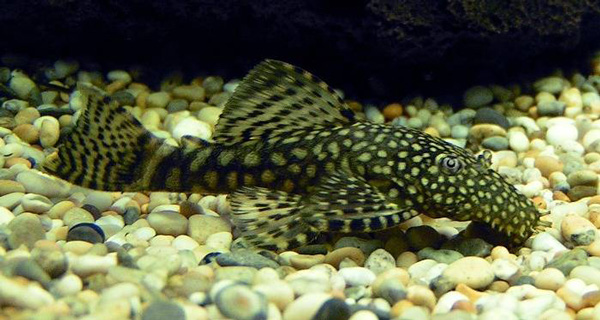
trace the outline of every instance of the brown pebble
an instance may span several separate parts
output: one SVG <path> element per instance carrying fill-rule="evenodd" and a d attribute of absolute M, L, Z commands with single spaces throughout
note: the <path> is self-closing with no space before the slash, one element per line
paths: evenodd
<path fill-rule="evenodd" d="M 546 204 L 545 200 L 541 197 L 539 196 L 535 196 L 537 197 L 532 198 L 532 201 L 537 208 L 540 209 L 546 209 Z"/>
<path fill-rule="evenodd" d="M 18 112 L 15 116 L 15 122 L 17 125 L 26 124 L 31 124 L 33 123 L 35 119 L 39 118 L 41 115 L 38 110 L 32 107 L 28 107 Z"/>
<path fill-rule="evenodd" d="M 547 156 L 538 156 L 535 160 L 534 166 L 539 169 L 543 176 L 547 178 L 549 177 L 551 173 L 558 171 L 562 171 L 565 165 L 559 160 L 553 157 Z"/>
<path fill-rule="evenodd" d="M 469 300 L 470 302 L 474 303 L 478 302 L 476 301 L 483 296 L 487 295 L 486 293 L 475 290 L 464 284 L 461 283 L 456 286 L 455 290 L 460 293 L 464 294 Z"/>
<path fill-rule="evenodd" d="M 402 115 L 403 111 L 403 108 L 401 104 L 397 103 L 393 103 L 388 105 L 384 108 L 382 112 L 386 120 L 390 121 Z"/>
<path fill-rule="evenodd" d="M 32 166 L 31 162 L 29 160 L 16 157 L 18 158 L 12 158 L 6 159 L 4 166 L 7 168 L 9 168 L 17 164 L 22 164 L 26 166 L 28 167 L 26 168 L 31 168 Z"/>
<path fill-rule="evenodd" d="M 424 286 L 420 285 L 414 285 L 409 287 L 408 286 L 407 295 L 407 299 L 416 305 L 423 306 L 431 310 L 434 308 L 437 300 L 434 293 L 428 288 Z"/>
<path fill-rule="evenodd" d="M 391 318 L 396 318 L 400 316 L 407 309 L 414 306 L 414 304 L 408 300 L 400 300 L 392 306 L 392 308 L 389 314 L 393 317 Z"/>
<path fill-rule="evenodd" d="M 363 109 L 363 108 L 362 104 L 356 101 L 346 101 L 346 103 L 348 106 L 348 107 L 354 111 L 362 111 Z"/>
<path fill-rule="evenodd" d="M 553 200 L 558 200 L 567 202 L 571 202 L 570 198 L 564 193 L 560 191 L 554 191 L 553 194 Z"/>
<path fill-rule="evenodd" d="M 150 94 L 150 93 L 146 91 L 141 91 L 136 98 L 135 103 L 136 101 L 136 106 L 138 106 L 143 109 L 144 108 L 146 108 L 146 103 L 147 99 Z"/>
<path fill-rule="evenodd" d="M 326 255 L 324 259 L 324 263 L 329 264 L 337 268 L 338 268 L 340 263 L 346 258 L 353 260 L 358 266 L 363 266 L 366 259 L 364 253 L 360 249 L 353 247 L 343 247 L 330 252 Z"/>
<path fill-rule="evenodd" d="M 399 255 L 396 261 L 397 266 L 403 268 L 407 269 L 408 268 L 419 260 L 416 254 L 412 252 L 408 251 L 406 251 Z"/>
<path fill-rule="evenodd" d="M 31 124 L 27 123 L 23 124 L 21 124 L 17 126 L 13 129 L 13 133 L 17 135 L 20 139 L 27 143 L 32 144 L 38 141 L 39 139 L 39 131 L 36 127 Z"/>
<path fill-rule="evenodd" d="M 115 80 L 117 81 L 112 82 L 105 87 L 105 91 L 110 94 L 116 93 L 115 92 L 125 88 L 127 85 L 128 84 L 124 81 L 120 80 Z"/>
<path fill-rule="evenodd" d="M 492 282 L 488 288 L 488 290 L 497 292 L 502 293 L 507 291 L 510 287 L 510 285 L 505 281 L 499 281 L 501 280 Z"/>

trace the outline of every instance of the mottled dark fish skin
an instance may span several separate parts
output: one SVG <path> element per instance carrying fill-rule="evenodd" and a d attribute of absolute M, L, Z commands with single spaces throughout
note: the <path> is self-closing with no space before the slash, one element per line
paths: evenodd
<path fill-rule="evenodd" d="M 434 217 L 448 217 L 455 220 L 474 220 L 484 222 L 516 244 L 521 244 L 538 229 L 546 226 L 532 202 L 490 168 L 490 158 L 476 157 L 466 150 L 417 130 L 358 121 L 339 97 L 324 83 L 305 71 L 285 63 L 265 62 L 247 77 L 226 108 L 219 123 L 214 143 L 192 138 L 185 138 L 181 147 L 170 146 L 147 132 L 138 121 L 96 89 L 82 88 L 89 94 L 88 108 L 72 134 L 64 138 L 57 154 L 43 165 L 44 170 L 76 184 L 96 189 L 127 191 L 164 191 L 214 193 L 233 193 L 234 221 L 249 246 L 278 250 L 289 249 L 309 242 L 320 232 L 368 232 L 389 228 L 421 213 Z M 318 123 L 312 125 L 305 122 L 313 119 Z"/>

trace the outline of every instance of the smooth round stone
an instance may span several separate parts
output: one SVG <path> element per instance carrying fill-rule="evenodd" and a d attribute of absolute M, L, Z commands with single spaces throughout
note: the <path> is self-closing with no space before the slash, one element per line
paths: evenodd
<path fill-rule="evenodd" d="M 0 207 L 3 207 L 11 210 L 18 206 L 20 204 L 21 200 L 25 194 L 23 193 L 18 192 L 14 192 L 14 193 L 7 194 L 0 197 Z"/>
<path fill-rule="evenodd" d="M 461 253 L 453 250 L 443 249 L 436 250 L 430 247 L 428 247 L 421 250 L 417 253 L 419 260 L 430 259 L 434 260 L 441 263 L 449 264 L 463 257 Z"/>
<path fill-rule="evenodd" d="M 41 240 L 45 238 L 45 232 L 38 216 L 30 213 L 22 213 L 14 218 L 8 225 L 8 228 L 11 232 L 8 238 L 8 243 L 11 248 L 15 249 L 22 245 L 24 245 L 29 248 L 33 248 L 36 241 Z"/>
<path fill-rule="evenodd" d="M 204 140 L 208 140 L 212 135 L 212 129 L 208 123 L 190 117 L 182 120 L 173 128 L 172 134 L 173 138 L 178 140 L 185 136 L 191 136 L 199 138 Z"/>
<path fill-rule="evenodd" d="M 188 220 L 182 215 L 177 212 L 173 211 L 163 211 L 159 212 L 154 212 L 148 215 L 147 220 L 151 227 L 159 234 L 170 235 L 177 236 L 186 233 L 188 226 Z"/>
<path fill-rule="evenodd" d="M 26 100 L 30 97 L 31 93 L 36 87 L 35 82 L 23 74 L 21 74 L 12 77 L 9 83 L 9 86 L 20 99 Z"/>
<path fill-rule="evenodd" d="M 351 320 L 379 320 L 379 318 L 376 314 L 369 310 L 361 310 L 356 312 L 348 319 Z"/>
<path fill-rule="evenodd" d="M 83 285 L 81 278 L 76 275 L 72 274 L 68 274 L 54 282 L 51 292 L 54 293 L 60 297 L 65 297 L 77 294 L 82 291 Z"/>
<path fill-rule="evenodd" d="M 520 270 L 520 266 L 513 260 L 500 258 L 493 261 L 492 264 L 492 269 L 496 277 L 499 279 L 508 281 L 515 278 L 519 274 Z"/>
<path fill-rule="evenodd" d="M 560 270 L 553 268 L 546 268 L 539 272 L 535 278 L 534 284 L 537 288 L 542 289 L 555 291 L 559 289 L 559 288 L 563 286 L 566 280 L 565 276 Z"/>
<path fill-rule="evenodd" d="M 346 320 L 350 318 L 351 312 L 349 307 L 343 300 L 334 298 L 326 301 L 319 309 L 315 315 L 312 319 L 315 320 Z"/>
<path fill-rule="evenodd" d="M 441 235 L 433 227 L 425 225 L 408 228 L 406 232 L 407 239 L 410 247 L 415 250 L 420 250 L 427 247 L 437 248 L 442 240 Z"/>
<path fill-rule="evenodd" d="M 596 142 L 600 140 L 600 129 L 592 129 L 588 131 L 587 131 L 583 137 L 582 142 L 583 146 L 588 150 L 596 145 L 598 143 Z"/>
<path fill-rule="evenodd" d="M 112 70 L 107 73 L 107 79 L 114 82 L 115 81 L 120 81 L 124 83 L 129 83 L 133 80 L 132 79 L 131 75 L 126 71 L 122 70 Z"/>
<path fill-rule="evenodd" d="M 202 83 L 202 87 L 204 88 L 207 95 L 211 96 L 221 91 L 223 87 L 224 83 L 223 78 L 222 78 L 218 76 L 207 76 Z"/>
<path fill-rule="evenodd" d="M 41 125 L 39 135 L 40 145 L 45 148 L 49 148 L 54 146 L 58 142 L 60 135 L 60 128 L 58 122 L 48 120 L 44 120 Z"/>
<path fill-rule="evenodd" d="M 204 101 L 205 97 L 205 90 L 203 87 L 196 85 L 184 85 L 173 88 L 173 95 L 177 98 L 185 99 L 191 101 Z"/>
<path fill-rule="evenodd" d="M 105 236 L 103 231 L 100 227 L 95 224 L 91 223 L 78 223 L 71 227 L 68 232 L 67 237 L 67 241 L 83 241 L 91 243 L 103 243 L 105 240 Z"/>
<path fill-rule="evenodd" d="M 212 248 L 220 250 L 229 250 L 231 246 L 232 242 L 232 234 L 229 232 L 220 232 L 212 234 L 208 237 L 206 241 L 206 245 L 210 248 Z"/>
<path fill-rule="evenodd" d="M 499 136 L 493 136 L 495 137 L 491 137 L 484 139 L 481 143 L 481 145 L 485 148 L 495 151 L 503 150 L 507 150 L 509 146 L 509 141 L 507 138 Z"/>
<path fill-rule="evenodd" d="M 280 310 L 284 310 L 290 303 L 294 301 L 294 292 L 290 286 L 286 282 L 279 280 L 275 280 L 268 283 L 264 283 L 253 286 L 253 290 L 265 296 L 269 302 L 274 303 Z"/>
<path fill-rule="evenodd" d="M 22 171 L 16 177 L 16 181 L 23 185 L 28 193 L 32 193 L 42 195 L 51 198 L 58 198 L 62 197 L 64 198 L 68 197 L 70 188 L 66 182 L 62 182 L 40 174 L 33 171 Z"/>
<path fill-rule="evenodd" d="M 188 101 L 183 99 L 172 99 L 167 106 L 166 110 L 170 113 L 175 113 L 186 110 L 188 109 L 189 105 Z"/>
<path fill-rule="evenodd" d="M 451 132 L 451 137 L 455 139 L 466 139 L 468 136 L 469 132 L 469 128 L 463 125 L 456 125 L 452 127 Z"/>
<path fill-rule="evenodd" d="M 390 277 L 384 281 L 380 281 L 379 278 L 376 281 L 373 286 L 373 291 L 375 295 L 384 299 L 391 304 L 393 304 L 401 300 L 406 298 L 407 292 L 405 287 L 402 281 L 397 277 Z"/>
<path fill-rule="evenodd" d="M 25 187 L 20 183 L 16 181 L 10 180 L 0 180 L 0 196 L 1 196 L 12 193 L 25 193 Z"/>
<path fill-rule="evenodd" d="M 548 102 L 543 102 L 539 104 L 538 103 L 537 110 L 539 116 L 544 116 L 555 117 L 564 115 L 566 107 L 565 103 L 561 101 L 546 101 Z"/>
<path fill-rule="evenodd" d="M 13 307 L 19 308 L 38 309 L 52 304 L 55 300 L 53 296 L 45 290 L 39 286 L 39 284 L 31 282 L 14 280 L 4 276 L 0 276 L 0 288 L 2 288 L 2 293 L 0 296 L 0 301 L 4 305 L 9 305 Z"/>
<path fill-rule="evenodd" d="M 532 242 L 532 246 L 531 246 L 534 251 L 557 252 L 565 251 L 568 249 L 564 245 L 550 234 L 546 232 L 541 232 L 534 237 Z"/>
<path fill-rule="evenodd" d="M 582 217 L 573 215 L 568 215 L 561 221 L 561 232 L 563 237 L 568 241 L 576 245 L 588 245 L 592 243 L 596 239 L 597 235 L 597 230 L 593 223 L 586 219 Z"/>
<path fill-rule="evenodd" d="M 600 270 L 596 268 L 589 266 L 577 266 L 569 273 L 569 278 L 574 279 L 572 278 L 583 280 L 587 284 L 594 284 L 600 287 Z"/>
<path fill-rule="evenodd" d="M 462 283 L 474 289 L 479 289 L 484 288 L 490 284 L 494 279 L 494 272 L 489 262 L 482 258 L 476 257 L 465 257 L 450 264 L 443 272 L 442 276 L 451 283 L 457 284 Z"/>
<path fill-rule="evenodd" d="M 372 271 L 366 268 L 362 267 L 350 267 L 339 270 L 338 274 L 343 277 L 346 282 L 348 286 L 367 286 L 373 283 L 376 278 L 376 274 Z"/>
<path fill-rule="evenodd" d="M 572 173 L 568 175 L 567 181 L 570 186 L 587 185 L 592 186 L 596 186 L 598 181 L 598 175 L 596 172 L 589 170 L 581 170 Z"/>
<path fill-rule="evenodd" d="M 93 215 L 88 211 L 82 208 L 75 207 L 70 209 L 64 214 L 63 218 L 64 224 L 70 227 L 74 226 L 75 224 L 82 223 L 93 223 L 94 219 Z"/>
<path fill-rule="evenodd" d="M 469 132 L 470 136 L 474 139 L 478 141 L 482 141 L 486 138 L 496 136 L 501 136 L 503 137 L 507 135 L 506 130 L 500 126 L 495 124 L 477 124 L 472 126 Z"/>
<path fill-rule="evenodd" d="M 369 255 L 375 250 L 382 247 L 383 243 L 379 240 L 375 239 L 371 240 L 354 237 L 342 237 L 335 243 L 334 249 L 337 249 L 347 247 L 352 247 L 360 249 L 365 255 Z"/>
<path fill-rule="evenodd" d="M 547 156 L 537 156 L 534 164 L 536 168 L 540 170 L 540 171 L 544 177 L 549 177 L 554 172 L 561 172 L 564 166 L 562 162 L 558 159 L 553 157 Z"/>
<path fill-rule="evenodd" d="M 46 212 L 52 208 L 53 204 L 49 199 L 43 196 L 34 194 L 25 194 L 21 200 L 21 204 L 24 210 L 29 212 L 41 214 Z"/>
<path fill-rule="evenodd" d="M 323 263 L 325 256 L 321 254 L 310 255 L 306 254 L 300 254 L 291 256 L 289 260 L 292 267 L 300 270 L 303 269 L 307 269 L 319 264 Z"/>
<path fill-rule="evenodd" d="M 312 320 L 315 316 L 321 307 L 324 303 L 332 298 L 331 295 L 324 293 L 308 293 L 301 296 L 295 300 L 287 306 L 283 313 L 283 320 Z"/>
<path fill-rule="evenodd" d="M 564 275 L 568 275 L 575 267 L 589 264 L 587 260 L 588 256 L 585 250 L 581 248 L 576 248 L 572 250 L 564 252 L 557 256 L 546 265 L 546 268 L 555 268 L 561 271 Z"/>
<path fill-rule="evenodd" d="M 195 240 L 200 244 L 205 244 L 209 236 L 214 233 L 221 232 L 231 232 L 231 224 L 223 218 L 219 217 L 210 216 L 204 215 L 194 215 L 189 218 L 189 222 L 187 234 Z"/>
<path fill-rule="evenodd" d="M 168 301 L 155 301 L 150 304 L 144 311 L 141 318 L 143 320 L 162 320 L 166 319 L 173 320 L 186 320 L 185 311 L 178 304 Z"/>
<path fill-rule="evenodd" d="M 245 250 L 241 249 L 243 250 L 238 250 L 231 253 L 224 253 L 220 255 L 215 259 L 217 263 L 222 266 L 244 266 L 253 267 L 259 269 L 267 267 L 275 269 L 279 267 L 278 263 L 261 255 L 254 252 L 250 250 Z"/>
<path fill-rule="evenodd" d="M 215 303 L 220 312 L 226 317 L 238 320 L 252 320 L 267 319 L 267 301 L 263 295 L 253 291 L 247 285 L 233 284 L 220 289 L 216 294 L 215 299 Z"/>
<path fill-rule="evenodd" d="M 383 272 L 396 267 L 395 259 L 390 253 L 383 249 L 377 249 L 371 253 L 365 262 L 364 267 L 370 270 L 377 275 Z"/>
<path fill-rule="evenodd" d="M 486 87 L 480 86 L 476 86 L 469 89 L 464 93 L 463 100 L 466 107 L 475 109 L 489 104 L 493 101 L 493 94 L 492 90 Z"/>
<path fill-rule="evenodd" d="M 48 287 L 51 279 L 49 275 L 33 260 L 28 258 L 13 258 L 15 259 L 8 260 L 3 269 L 4 274 L 11 277 L 18 276 L 38 282 L 44 287 Z"/>
<path fill-rule="evenodd" d="M 215 281 L 227 280 L 231 280 L 240 282 L 248 284 L 251 284 L 257 272 L 256 268 L 241 266 L 230 266 L 226 267 L 219 268 L 215 270 Z"/>
<path fill-rule="evenodd" d="M 33 144 L 37 142 L 39 139 L 39 130 L 36 128 L 31 124 L 22 124 L 17 126 L 13 129 L 13 133 L 18 136 L 21 140 L 29 144 Z"/>
<path fill-rule="evenodd" d="M 516 152 L 524 152 L 528 150 L 529 148 L 529 140 L 527 136 L 524 132 L 520 131 L 510 131 L 508 134 L 510 148 Z"/>
<path fill-rule="evenodd" d="M 567 81 L 559 77 L 554 76 L 550 77 L 546 77 L 536 81 L 533 85 L 534 89 L 538 92 L 547 92 L 553 94 L 557 94 L 561 92 L 565 87 L 567 85 Z"/>
<path fill-rule="evenodd" d="M 207 106 L 198 111 L 197 116 L 198 120 L 205 122 L 212 125 L 216 125 L 218 120 L 220 116 L 224 109 L 220 108 L 211 106 Z"/>
<path fill-rule="evenodd" d="M 147 96 L 146 103 L 149 108 L 158 108 L 165 109 L 168 104 L 171 99 L 171 98 L 168 92 L 164 92 L 160 91 L 162 92 L 154 92 Z"/>
<path fill-rule="evenodd" d="M 341 262 L 345 259 L 350 259 L 355 262 L 357 266 L 363 266 L 365 261 L 365 255 L 360 249 L 351 247 L 343 247 L 345 248 L 340 248 L 328 253 L 325 257 L 324 263 L 326 263 L 338 268 Z"/>
<path fill-rule="evenodd" d="M 510 125 L 506 117 L 494 109 L 485 107 L 478 110 L 473 120 L 473 124 L 495 124 L 507 129 Z"/>
<path fill-rule="evenodd" d="M 93 206 L 102 212 L 106 211 L 112 205 L 113 201 L 111 193 L 105 192 L 95 191 L 88 194 L 83 202 L 83 205 L 88 204 Z"/>
<path fill-rule="evenodd" d="M 176 249 L 181 250 L 192 250 L 199 246 L 199 244 L 194 240 L 190 237 L 186 235 L 181 235 L 177 237 L 173 240 L 172 244 Z"/>
<path fill-rule="evenodd" d="M 574 125 L 570 125 L 565 123 L 566 124 L 556 124 L 548 128 L 546 135 L 546 141 L 552 145 L 559 145 L 565 141 L 575 141 L 578 136 L 578 130 Z"/>
<path fill-rule="evenodd" d="M 15 216 L 14 215 L 10 210 L 4 207 L 0 207 L 0 226 L 7 225 L 13 220 Z"/>
<path fill-rule="evenodd" d="M 57 278 L 61 276 L 67 271 L 68 265 L 68 261 L 66 256 L 62 250 L 57 246 L 56 247 L 50 246 L 42 246 L 36 245 L 36 247 L 32 250 L 31 255 L 32 259 L 53 279 Z M 38 244 L 42 242 L 41 240 Z"/>
<path fill-rule="evenodd" d="M 524 95 L 516 98 L 515 98 L 514 102 L 517 108 L 522 111 L 527 111 L 533 104 L 535 102 L 533 97 Z"/>
<path fill-rule="evenodd" d="M 370 105 L 366 105 L 364 109 L 364 112 L 367 119 L 372 122 L 377 123 L 383 123 L 385 122 L 385 118 L 381 111 L 377 107 Z"/>

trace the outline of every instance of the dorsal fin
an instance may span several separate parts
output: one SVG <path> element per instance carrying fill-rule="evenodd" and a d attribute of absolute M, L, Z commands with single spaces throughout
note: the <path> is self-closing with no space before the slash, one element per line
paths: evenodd
<path fill-rule="evenodd" d="M 285 62 L 273 60 L 265 60 L 258 65 L 246 76 L 228 101 L 216 127 L 214 141 L 218 143 L 229 144 L 275 136 L 299 130 L 343 125 L 354 122 L 354 113 L 343 101 L 337 93 L 325 83 L 308 72 Z"/>

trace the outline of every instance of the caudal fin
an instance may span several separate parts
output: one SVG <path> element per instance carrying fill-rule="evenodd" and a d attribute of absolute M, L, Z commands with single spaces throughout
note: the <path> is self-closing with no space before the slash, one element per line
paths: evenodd
<path fill-rule="evenodd" d="M 47 158 L 41 165 L 41 170 L 77 185 L 87 188 L 110 191 L 126 191 L 141 175 L 141 164 L 149 147 L 158 143 L 158 139 L 145 129 L 139 121 L 109 96 L 99 89 L 90 85 L 79 85 L 78 89 L 83 93 L 87 100 L 76 125 L 71 132 L 62 136 L 59 142 L 58 151 Z"/>

